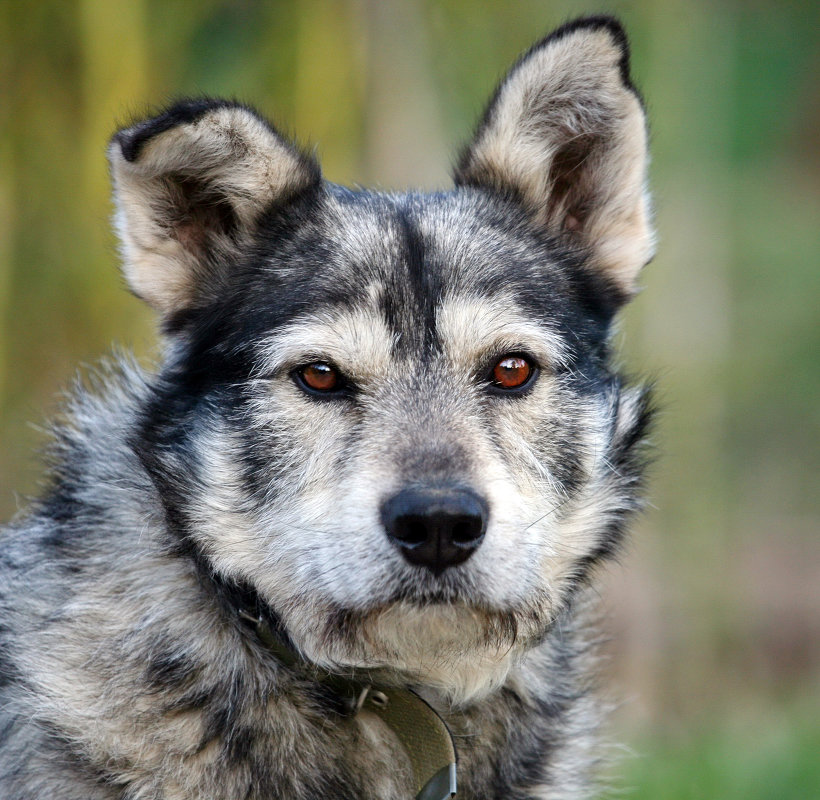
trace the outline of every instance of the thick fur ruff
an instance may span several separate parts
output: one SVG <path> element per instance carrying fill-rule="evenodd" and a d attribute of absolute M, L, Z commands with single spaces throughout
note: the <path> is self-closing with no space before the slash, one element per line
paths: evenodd
<path fill-rule="evenodd" d="M 416 688 L 448 721 L 459 752 L 460 798 L 582 798 L 593 792 L 601 705 L 592 692 L 595 658 L 586 594 L 596 567 L 618 550 L 628 518 L 639 506 L 650 405 L 645 387 L 629 387 L 610 362 L 610 327 L 653 249 L 645 187 L 646 137 L 643 106 L 630 80 L 626 37 L 615 20 L 595 17 L 568 24 L 534 46 L 503 80 L 455 171 L 455 189 L 432 195 L 357 192 L 324 182 L 318 165 L 245 105 L 208 99 L 186 101 L 116 134 L 109 148 L 125 274 L 134 292 L 158 311 L 166 339 L 163 359 L 154 374 L 120 358 L 77 388 L 55 428 L 49 487 L 41 499 L 3 531 L 0 545 L 0 795 L 7 800 L 256 800 L 326 798 L 409 800 L 409 759 L 390 730 L 366 710 L 352 716 L 327 686 L 286 665 L 262 642 L 240 612 L 261 614 L 304 664 L 348 675 L 374 668 L 387 681 Z M 459 563 L 421 563 L 385 520 L 387 502 L 409 488 L 479 498 L 481 532 Z M 309 385 L 309 369 L 333 376 L 331 389 Z M 525 377 L 513 385 L 497 377 L 508 361 Z"/>

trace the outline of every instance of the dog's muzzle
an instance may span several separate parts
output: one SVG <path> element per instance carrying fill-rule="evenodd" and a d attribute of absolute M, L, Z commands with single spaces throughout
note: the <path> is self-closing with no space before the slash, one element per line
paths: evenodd
<path fill-rule="evenodd" d="M 404 489 L 385 501 L 381 510 L 382 522 L 389 538 L 409 563 L 426 567 L 439 576 L 445 569 L 462 563 L 468 559 L 479 546 L 485 534 L 489 513 L 486 501 L 473 491 L 465 488 L 414 487 Z"/>

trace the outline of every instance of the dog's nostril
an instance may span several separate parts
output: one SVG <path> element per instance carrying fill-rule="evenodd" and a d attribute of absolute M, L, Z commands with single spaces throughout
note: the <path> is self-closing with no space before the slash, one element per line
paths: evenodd
<path fill-rule="evenodd" d="M 396 520 L 395 531 L 395 536 L 408 546 L 419 545 L 425 542 L 428 535 L 426 526 L 423 519 L 415 516 L 408 516 L 404 517 L 400 517 Z"/>
<path fill-rule="evenodd" d="M 482 520 L 477 517 L 466 517 L 457 520 L 453 525 L 452 530 L 452 541 L 457 544 L 462 545 L 470 545 L 483 535 L 483 527 Z"/>
<path fill-rule="evenodd" d="M 486 530 L 488 511 L 486 503 L 480 496 L 468 489 L 456 488 L 415 488 L 403 490 L 386 501 L 382 508 L 382 520 L 388 536 L 410 563 L 425 566 L 437 574 L 468 559 L 480 544 Z"/>

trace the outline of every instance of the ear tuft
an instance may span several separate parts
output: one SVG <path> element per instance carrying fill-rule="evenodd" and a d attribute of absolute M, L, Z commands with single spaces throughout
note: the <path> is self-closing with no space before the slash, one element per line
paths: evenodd
<path fill-rule="evenodd" d="M 199 99 L 181 101 L 157 116 L 117 132 L 108 149 L 114 188 L 117 228 L 122 244 L 125 277 L 134 292 L 167 317 L 217 294 L 264 212 L 321 183 L 319 165 L 282 137 L 261 115 L 240 104 L 225 100 Z"/>
<path fill-rule="evenodd" d="M 195 99 L 185 99 L 177 102 L 156 116 L 139 122 L 128 128 L 118 131 L 113 138 L 121 147 L 123 157 L 130 162 L 136 161 L 144 144 L 160 134 L 175 127 L 195 123 L 201 116 L 220 109 L 237 108 L 256 113 L 238 103 L 231 101 L 207 98 L 197 98 Z"/>
<path fill-rule="evenodd" d="M 638 272 L 651 257 L 655 245 L 650 223 L 649 200 L 645 187 L 648 158 L 646 124 L 642 101 L 630 78 L 628 41 L 622 26 L 613 17 L 599 16 L 578 19 L 557 29 L 522 55 L 500 84 L 487 107 L 471 144 L 463 151 L 454 174 L 456 185 L 482 187 L 515 197 L 531 211 L 537 222 L 572 248 L 586 252 L 588 266 L 604 279 L 623 299 L 633 293 Z"/>
<path fill-rule="evenodd" d="M 528 51 L 529 53 L 551 42 L 556 42 L 563 38 L 578 32 L 585 33 L 604 33 L 610 36 L 620 53 L 618 64 L 622 83 L 638 95 L 637 90 L 631 81 L 630 62 L 630 51 L 628 37 L 623 26 L 615 17 L 604 15 L 591 15 L 569 21 L 550 33 Z"/>

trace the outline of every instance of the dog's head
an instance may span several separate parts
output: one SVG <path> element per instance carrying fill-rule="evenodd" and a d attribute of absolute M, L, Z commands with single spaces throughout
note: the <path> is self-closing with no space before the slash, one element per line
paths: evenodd
<path fill-rule="evenodd" d="M 616 548 L 624 517 L 636 506 L 640 467 L 637 451 L 647 416 L 644 393 L 624 388 L 608 362 L 611 317 L 630 295 L 653 247 L 645 189 L 646 137 L 643 107 L 629 79 L 625 37 L 616 22 L 595 18 L 567 25 L 531 49 L 504 78 L 455 171 L 456 189 L 438 194 L 386 195 L 342 188 L 323 182 L 318 165 L 249 108 L 233 103 L 207 100 L 184 103 L 115 135 L 110 152 L 126 276 L 133 290 L 159 311 L 167 338 L 167 358 L 133 444 L 155 480 L 170 526 L 200 564 L 227 580 L 249 587 L 276 612 L 301 653 L 318 664 L 388 666 L 462 696 L 482 691 L 502 677 L 514 655 L 540 639 L 594 564 Z"/>

